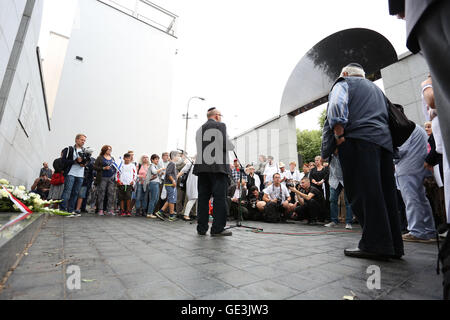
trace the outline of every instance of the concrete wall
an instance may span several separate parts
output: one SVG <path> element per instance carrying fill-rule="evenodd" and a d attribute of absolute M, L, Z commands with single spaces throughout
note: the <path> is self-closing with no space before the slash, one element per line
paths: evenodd
<path fill-rule="evenodd" d="M 234 143 L 236 147 L 236 152 L 242 163 L 247 164 L 252 163 L 257 164 L 259 155 L 272 155 L 277 162 L 281 161 L 288 165 L 290 161 L 297 161 L 297 153 L 296 130 L 295 117 L 285 115 L 273 118 L 258 126 L 234 138 Z"/>
<path fill-rule="evenodd" d="M 32 12 L 31 19 L 23 17 L 26 4 L 30 5 L 33 1 L 19 0 L 1 0 L 0 5 L 0 84 L 2 88 L 0 100 L 0 108 L 2 112 L 0 116 L 0 175 L 15 184 L 20 184 L 30 187 L 34 180 L 39 174 L 39 170 L 46 155 L 45 148 L 49 131 L 43 95 L 36 49 L 41 25 L 43 0 L 36 0 Z M 28 29 L 23 28 L 28 20 Z M 18 123 L 20 118 L 24 128 Z"/>
<path fill-rule="evenodd" d="M 69 38 L 63 35 L 52 32 L 50 32 L 46 57 L 42 62 L 47 98 L 49 117 L 52 118 L 56 98 L 62 73 L 66 55 L 69 42 Z"/>
<path fill-rule="evenodd" d="M 421 83 L 427 78 L 429 71 L 427 64 L 424 58 L 419 54 L 414 55 L 410 53 L 407 53 L 400 56 L 398 62 L 387 67 L 381 70 L 382 77 L 386 95 L 393 103 L 397 103 L 404 106 L 405 112 L 409 119 L 415 122 L 423 127 L 425 120 L 423 112 L 421 96 Z"/>
<path fill-rule="evenodd" d="M 52 116 L 52 131 L 48 146 L 48 158 L 56 158 L 63 148 L 74 144 L 75 134 L 82 133 L 87 135 L 86 145 L 96 149 L 94 156 L 97 156 L 102 146 L 106 144 L 113 146 L 113 155 L 117 158 L 129 150 L 133 150 L 138 158 L 143 153 L 152 154 L 167 151 L 172 80 L 172 65 L 175 49 L 176 39 L 154 28 L 96 0 L 81 0 L 79 4 L 79 14 L 77 26 L 72 32 Z M 83 61 L 76 60 L 77 56 L 82 57 Z"/>

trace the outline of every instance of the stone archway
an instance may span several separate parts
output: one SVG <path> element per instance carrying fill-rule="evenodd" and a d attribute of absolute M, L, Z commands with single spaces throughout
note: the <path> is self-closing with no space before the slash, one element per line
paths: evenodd
<path fill-rule="evenodd" d="M 280 161 L 287 163 L 297 158 L 297 149 L 295 116 L 312 109 L 327 102 L 329 91 L 332 85 L 339 75 L 342 67 L 352 62 L 357 62 L 363 66 L 369 79 L 373 81 L 381 78 L 381 69 L 391 65 L 398 61 L 397 53 L 390 42 L 382 35 L 375 31 L 362 28 L 353 28 L 336 32 L 320 41 L 304 55 L 292 72 L 285 87 L 282 97 L 279 116 L 249 130 L 235 138 L 238 153 L 244 156 L 247 163 L 256 162 L 256 157 L 253 153 L 263 154 L 263 149 Z"/>

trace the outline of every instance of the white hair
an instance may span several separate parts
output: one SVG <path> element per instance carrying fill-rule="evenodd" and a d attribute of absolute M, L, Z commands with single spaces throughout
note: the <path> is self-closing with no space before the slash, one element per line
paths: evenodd
<path fill-rule="evenodd" d="M 342 69 L 341 74 L 340 76 L 343 77 L 344 72 L 347 72 L 348 74 L 348 76 L 360 76 L 365 78 L 365 73 L 363 69 L 355 66 L 347 66 Z"/>

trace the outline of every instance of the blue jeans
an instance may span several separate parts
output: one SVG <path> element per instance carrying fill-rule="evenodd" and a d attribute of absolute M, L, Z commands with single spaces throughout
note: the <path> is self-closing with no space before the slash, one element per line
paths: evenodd
<path fill-rule="evenodd" d="M 137 184 L 136 195 L 136 209 L 142 209 L 147 210 L 148 200 L 148 194 L 149 190 L 147 189 L 144 193 L 143 185 L 139 183 Z"/>
<path fill-rule="evenodd" d="M 338 189 L 335 189 L 330 186 L 330 214 L 332 222 L 336 223 L 336 225 L 339 221 L 338 220 L 338 199 L 343 187 L 340 183 L 337 188 Z M 350 204 L 349 205 L 347 197 L 345 194 L 345 189 L 344 191 L 346 210 L 346 224 L 351 224 L 353 220 L 353 215 Z"/>
<path fill-rule="evenodd" d="M 60 205 L 61 210 L 69 212 L 73 212 L 75 209 L 76 202 L 78 198 L 79 193 L 83 183 L 83 177 L 75 177 L 71 175 L 67 175 L 65 178 L 64 188 L 62 196 L 62 202 Z"/>
<path fill-rule="evenodd" d="M 148 204 L 148 214 L 153 214 L 155 209 L 155 207 L 159 199 L 159 192 L 160 184 L 157 182 L 150 182 L 148 185 L 147 189 L 148 199 L 149 199 Z"/>

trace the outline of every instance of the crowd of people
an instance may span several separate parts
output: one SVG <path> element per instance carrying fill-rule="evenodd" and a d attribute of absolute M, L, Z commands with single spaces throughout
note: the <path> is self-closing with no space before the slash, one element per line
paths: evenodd
<path fill-rule="evenodd" d="M 32 186 L 32 192 L 40 194 L 43 199 L 60 200 L 59 209 L 72 213 L 71 217 L 81 216 L 81 213 L 94 212 L 100 216 L 129 216 L 133 215 L 172 221 L 180 217 L 187 221 L 196 215 L 196 207 L 197 189 L 196 176 L 192 174 L 194 160 L 176 151 L 163 153 L 161 157 L 155 153 L 150 157 L 146 155 L 142 155 L 139 162 L 134 162 L 134 151 L 129 151 L 117 160 L 112 155 L 112 147 L 108 145 L 103 146 L 97 158 L 92 157 L 91 151 L 84 148 L 86 137 L 83 133 L 75 137 L 75 145 L 65 148 L 61 153 L 60 158 L 55 159 L 53 163 L 54 170 L 49 169 L 47 162 L 43 164 L 39 177 Z"/>
<path fill-rule="evenodd" d="M 94 212 L 101 216 L 129 216 L 133 215 L 172 221 L 179 218 L 188 221 L 196 217 L 198 192 L 198 178 L 193 172 L 195 159 L 177 151 L 166 152 L 161 155 L 142 155 L 138 163 L 134 161 L 134 151 L 129 151 L 117 160 L 112 155 L 112 146 L 104 145 L 96 159 L 84 147 L 86 136 L 80 133 L 75 139 L 75 145 L 65 148 L 53 163 L 54 170 L 50 169 L 46 161 L 32 187 L 32 191 L 40 194 L 43 199 L 61 200 L 59 208 L 80 217 L 81 213 Z M 330 216 L 327 204 L 329 192 L 329 165 L 318 156 L 314 162 L 303 164 L 301 173 L 297 168 L 296 162 L 292 160 L 287 171 L 283 163 L 275 162 L 273 157 L 260 155 L 257 166 L 258 170 L 252 165 L 247 165 L 240 177 L 240 165 L 236 158 L 230 169 L 228 185 L 229 203 L 229 218 L 275 222 L 288 219 L 305 220 L 314 225 L 317 221 L 329 222 Z M 333 221 L 334 226 L 338 224 L 337 215 Z M 241 198 L 241 206 L 238 206 L 237 198 Z M 346 227 L 351 228 L 352 217 Z M 210 205 L 215 205 L 212 198 Z"/>
<path fill-rule="evenodd" d="M 53 161 L 53 171 L 45 161 L 38 177 L 31 188 L 44 199 L 61 200 L 60 209 L 70 212 L 74 216 L 80 216 L 82 212 L 92 211 L 99 215 L 142 216 L 155 219 L 174 221 L 180 218 L 189 221 L 197 216 L 198 178 L 193 172 L 195 159 L 177 151 L 166 152 L 161 155 L 142 155 L 138 163 L 134 161 L 134 151 L 129 151 L 117 160 L 112 155 L 112 146 L 104 145 L 96 158 L 92 157 L 92 151 L 84 148 L 87 136 L 80 134 L 75 137 L 75 145 L 63 149 L 59 158 Z M 352 223 L 365 219 L 356 212 L 365 210 L 356 203 L 350 204 L 344 184 L 345 176 L 341 163 L 352 167 L 347 169 L 347 181 L 357 178 L 357 182 L 374 187 L 377 177 L 368 177 L 374 164 L 365 159 L 353 159 L 349 163 L 344 160 L 338 146 L 331 152 L 325 153 L 327 140 L 324 133 L 322 155 L 316 157 L 314 162 L 305 163 L 298 166 L 295 161 L 290 162 L 287 169 L 284 163 L 275 161 L 273 156 L 260 155 L 256 165 L 248 164 L 244 167 L 236 158 L 230 167 L 228 178 L 228 218 L 233 219 L 275 222 L 290 220 L 304 221 L 310 224 L 320 223 L 326 227 L 337 227 L 340 223 L 339 216 L 340 198 L 345 201 L 345 229 L 352 229 Z M 417 125 L 407 141 L 397 148 L 392 160 L 395 165 L 396 189 L 396 213 L 399 218 L 404 241 L 432 242 L 438 227 L 446 224 L 443 181 L 444 181 L 441 137 L 436 139 L 431 121 L 425 124 L 425 130 Z M 435 119 L 435 110 L 429 106 L 433 103 L 428 93 L 431 81 L 430 77 L 423 82 L 425 112 L 429 120 Z M 380 185 L 380 189 L 364 194 L 375 200 L 374 208 L 381 205 L 386 197 L 385 187 Z M 333 101 L 330 96 L 330 102 L 327 127 L 333 120 Z M 358 74 L 364 71 L 361 67 L 351 66 L 344 70 Z M 358 156 L 365 155 L 372 158 L 373 154 L 358 151 Z M 345 79 L 363 78 L 361 73 L 359 77 L 350 75 Z M 350 192 L 359 193 L 352 183 Z M 379 145 L 390 145 L 380 140 Z M 212 198 L 209 206 L 215 205 Z M 342 120 L 342 113 L 336 116 Z"/>

